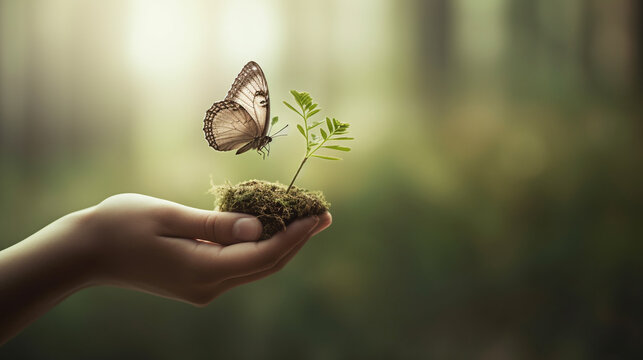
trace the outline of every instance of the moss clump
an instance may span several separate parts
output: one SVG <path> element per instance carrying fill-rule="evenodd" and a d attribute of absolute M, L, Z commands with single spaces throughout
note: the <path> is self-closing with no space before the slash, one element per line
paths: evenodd
<path fill-rule="evenodd" d="M 247 213 L 256 216 L 263 225 L 263 232 L 260 238 L 262 240 L 268 239 L 276 233 L 285 229 L 290 223 L 299 218 L 315 215 L 321 215 L 329 209 L 330 205 L 325 199 L 321 192 L 314 192 L 294 187 L 286 194 L 287 187 L 281 184 L 257 180 L 252 180 L 233 185 L 214 186 L 210 191 L 217 196 L 215 204 L 219 211 Z"/>

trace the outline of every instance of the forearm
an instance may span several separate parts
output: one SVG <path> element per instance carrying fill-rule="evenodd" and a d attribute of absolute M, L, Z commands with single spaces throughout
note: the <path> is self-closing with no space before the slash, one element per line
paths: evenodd
<path fill-rule="evenodd" d="M 88 264 L 83 258 L 83 247 L 77 235 L 73 230 L 80 213 L 74 213 L 58 220 L 26 239 L 0 252 L 0 344 L 3 344 L 40 316 L 71 294 L 88 283 L 84 265 Z"/>

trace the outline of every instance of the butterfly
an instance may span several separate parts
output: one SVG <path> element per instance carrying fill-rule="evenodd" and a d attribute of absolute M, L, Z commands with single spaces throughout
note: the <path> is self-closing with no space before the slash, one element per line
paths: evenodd
<path fill-rule="evenodd" d="M 251 149 L 255 149 L 265 158 L 264 150 L 269 153 L 269 144 L 274 136 L 268 136 L 269 127 L 270 103 L 267 81 L 261 68 L 255 61 L 250 61 L 243 68 L 234 81 L 231 88 L 223 101 L 215 102 L 205 115 L 203 131 L 210 146 L 216 150 L 223 151 L 228 151 L 237 149 L 236 154 L 241 154 Z M 277 119 L 273 118 L 273 126 Z"/>

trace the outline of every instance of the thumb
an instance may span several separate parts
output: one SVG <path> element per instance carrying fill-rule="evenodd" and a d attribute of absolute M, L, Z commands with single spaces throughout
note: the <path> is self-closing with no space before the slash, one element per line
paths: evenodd
<path fill-rule="evenodd" d="M 163 222 L 166 229 L 166 236 L 197 239 L 205 240 L 225 245 L 259 240 L 258 239 L 262 231 L 262 223 L 255 217 L 247 214 L 227 212 L 209 211 L 180 205 L 171 211 L 165 212 Z"/>

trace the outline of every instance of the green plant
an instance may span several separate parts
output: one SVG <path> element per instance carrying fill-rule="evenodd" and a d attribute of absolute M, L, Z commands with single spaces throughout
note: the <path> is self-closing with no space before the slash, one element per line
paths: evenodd
<path fill-rule="evenodd" d="M 327 145 L 327 142 L 353 140 L 354 138 L 345 136 L 348 132 L 349 124 L 340 122 L 334 118 L 325 117 L 325 121 L 328 131 L 327 133 L 323 127 L 324 121 L 316 121 L 309 124 L 309 119 L 321 110 L 308 93 L 290 90 L 300 110 L 298 110 L 286 101 L 283 102 L 286 106 L 299 115 L 303 120 L 303 126 L 297 123 L 297 129 L 305 139 L 306 143 L 306 150 L 305 155 L 286 191 L 289 192 L 302 168 L 308 159 L 312 157 L 328 160 L 342 160 L 338 157 L 315 154 L 319 149 L 327 149 L 346 152 L 352 150 L 348 147 L 335 145 Z M 319 135 L 314 132 L 316 127 L 319 131 Z"/>

